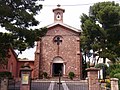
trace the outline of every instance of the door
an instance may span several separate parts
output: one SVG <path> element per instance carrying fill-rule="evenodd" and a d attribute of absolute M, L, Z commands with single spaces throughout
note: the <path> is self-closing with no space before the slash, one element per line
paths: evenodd
<path fill-rule="evenodd" d="M 53 63 L 53 76 L 59 76 L 59 74 L 60 72 L 62 76 L 63 72 L 63 63 Z"/>

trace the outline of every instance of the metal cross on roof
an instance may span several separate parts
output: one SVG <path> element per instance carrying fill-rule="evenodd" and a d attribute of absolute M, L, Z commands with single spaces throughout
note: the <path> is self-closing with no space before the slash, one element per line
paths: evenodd
<path fill-rule="evenodd" d="M 56 42 L 58 46 L 62 41 L 59 36 L 57 36 L 54 41 L 55 42 Z"/>

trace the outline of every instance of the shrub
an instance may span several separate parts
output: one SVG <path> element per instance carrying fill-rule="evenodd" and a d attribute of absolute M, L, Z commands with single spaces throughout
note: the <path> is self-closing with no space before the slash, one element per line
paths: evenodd
<path fill-rule="evenodd" d="M 48 75 L 47 72 L 43 72 L 43 77 L 46 78 L 47 78 Z"/>
<path fill-rule="evenodd" d="M 106 84 L 107 85 L 105 86 L 110 88 L 111 86 L 110 82 L 111 84 L 110 79 L 105 79 Z"/>
<path fill-rule="evenodd" d="M 114 76 L 118 73 L 120 73 L 120 69 L 118 68 L 119 69 L 115 69 L 110 72 L 110 77 L 116 77 Z"/>
<path fill-rule="evenodd" d="M 104 67 L 106 71 L 107 69 L 108 68 L 106 64 L 102 63 L 98 63 L 100 64 L 96 64 L 95 67 L 95 68 L 99 68 L 102 69 Z"/>
<path fill-rule="evenodd" d="M 107 73 L 107 69 L 108 69 L 107 65 L 103 63 L 98 63 L 100 64 L 95 65 L 95 68 L 98 68 L 103 69 L 104 67 L 104 72 L 103 76 L 104 80 L 108 74 Z"/>
<path fill-rule="evenodd" d="M 120 79 L 120 73 L 116 73 L 115 75 L 114 73 L 114 77 Z"/>
<path fill-rule="evenodd" d="M 75 76 L 74 72 L 69 72 L 69 77 L 72 81 Z"/>
<path fill-rule="evenodd" d="M 115 75 L 114 73 L 114 77 L 119 79 L 118 84 L 120 89 L 120 73 L 116 73 Z"/>
<path fill-rule="evenodd" d="M 118 82 L 119 86 L 120 89 L 120 64 L 113 64 L 111 65 L 110 65 L 107 71 L 111 78 L 118 78 L 119 80 Z"/>
<path fill-rule="evenodd" d="M 0 78 L 5 77 L 12 78 L 12 76 L 11 72 L 3 71 L 5 72 L 0 72 Z"/>
<path fill-rule="evenodd" d="M 108 75 L 113 71 L 120 68 L 120 64 L 111 64 L 107 70 L 107 73 Z M 119 71 L 119 70 L 118 69 L 118 71 Z"/>

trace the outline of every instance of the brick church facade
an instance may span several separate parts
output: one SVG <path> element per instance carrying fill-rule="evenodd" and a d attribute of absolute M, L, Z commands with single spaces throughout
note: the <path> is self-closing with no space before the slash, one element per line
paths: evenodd
<path fill-rule="evenodd" d="M 68 77 L 69 72 L 74 72 L 76 77 L 80 78 L 82 75 L 82 62 L 80 50 L 80 30 L 79 30 L 68 25 L 63 23 L 63 14 L 65 11 L 65 10 L 60 8 L 60 7 L 55 8 L 57 9 L 53 9 L 54 17 L 54 23 L 47 26 L 46 26 L 48 30 L 45 36 L 41 38 L 40 39 L 37 43 L 35 54 L 34 68 L 33 70 L 34 74 L 34 78 L 39 78 L 42 74 L 43 72 L 47 72 L 48 76 L 50 77 L 54 77 L 59 75 L 59 73 L 60 71 L 63 77 Z"/>

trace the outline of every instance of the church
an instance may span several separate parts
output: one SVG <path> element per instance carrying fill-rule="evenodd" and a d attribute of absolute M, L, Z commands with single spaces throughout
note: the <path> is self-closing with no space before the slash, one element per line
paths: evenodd
<path fill-rule="evenodd" d="M 64 77 L 68 77 L 69 72 L 74 72 L 76 78 L 81 78 L 82 76 L 82 62 L 80 48 L 80 35 L 81 31 L 80 30 L 63 23 L 63 13 L 65 13 L 65 10 L 63 9 L 58 5 L 58 7 L 54 9 L 53 8 L 54 18 L 54 22 L 51 24 L 46 26 L 46 27 L 48 30 L 45 36 L 39 39 L 39 41 L 37 41 L 37 44 L 35 53 L 34 68 L 33 70 L 34 74 L 34 78 L 40 78 L 40 77 L 44 71 L 45 72 L 47 73 L 49 77 L 55 77 L 59 75 L 60 72 L 63 78 Z"/>

